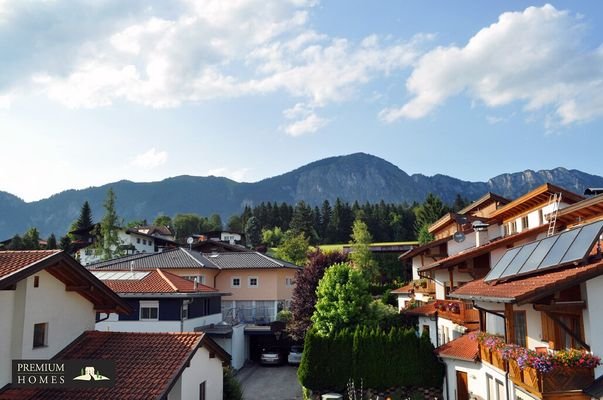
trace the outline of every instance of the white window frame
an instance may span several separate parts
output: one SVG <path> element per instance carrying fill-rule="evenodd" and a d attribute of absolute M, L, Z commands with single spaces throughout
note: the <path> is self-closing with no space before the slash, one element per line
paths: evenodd
<path fill-rule="evenodd" d="M 238 276 L 234 276 L 232 277 L 231 278 L 231 288 L 240 288 L 241 286 L 241 278 Z M 239 282 L 238 285 L 235 285 L 234 282 L 235 279 L 238 279 Z"/>
<path fill-rule="evenodd" d="M 139 304 L 139 320 L 142 321 L 158 321 L 159 319 L 159 301 L 155 300 L 150 301 L 144 300 L 146 301 L 140 301 Z M 142 313 L 142 309 L 144 308 L 150 308 L 148 309 L 156 308 L 157 310 L 157 317 L 155 318 L 143 318 Z"/>
<path fill-rule="evenodd" d="M 248 288 L 258 288 L 259 286 L 259 280 L 258 276 L 248 276 Z M 255 285 L 252 285 L 251 282 L 252 279 L 255 279 L 256 283 Z"/>
<path fill-rule="evenodd" d="M 188 319 L 188 314 L 189 310 L 188 307 L 188 303 L 183 303 L 181 311 L 181 319 L 184 320 Z"/>
<path fill-rule="evenodd" d="M 294 278 L 292 277 L 285 277 L 285 286 L 288 287 L 293 287 L 294 285 Z"/>

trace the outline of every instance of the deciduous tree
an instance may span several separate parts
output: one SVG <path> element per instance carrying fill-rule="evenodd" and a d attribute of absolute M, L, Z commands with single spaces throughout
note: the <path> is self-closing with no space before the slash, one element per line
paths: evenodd
<path fill-rule="evenodd" d="M 305 263 L 309 247 L 309 242 L 303 233 L 295 234 L 291 231 L 287 231 L 285 234 L 281 244 L 276 251 L 277 256 L 282 259 L 298 265 L 302 265 Z"/>
<path fill-rule="evenodd" d="M 370 249 L 370 244 L 372 241 L 372 237 L 365 223 L 358 219 L 355 221 L 353 226 L 351 246 L 352 251 L 350 255 L 350 260 L 355 267 L 362 271 L 365 277 L 371 281 L 376 280 L 379 275 L 378 265 Z"/>

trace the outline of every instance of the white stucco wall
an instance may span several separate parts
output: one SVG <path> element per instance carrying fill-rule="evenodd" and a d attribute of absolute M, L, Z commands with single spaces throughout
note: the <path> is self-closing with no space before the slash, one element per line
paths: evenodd
<path fill-rule="evenodd" d="M 474 231 L 469 233 L 465 234 L 465 240 L 459 243 L 453 240 L 450 240 L 447 242 L 448 256 L 452 256 L 464 250 L 475 247 L 476 243 L 476 236 Z"/>
<path fill-rule="evenodd" d="M 486 398 L 486 386 L 485 379 L 482 375 L 481 370 L 481 363 L 472 362 L 447 358 L 442 359 L 446 365 L 446 376 L 448 385 L 444 381 L 443 392 L 446 399 L 456 400 L 457 396 L 456 371 L 466 372 L 468 380 L 468 389 L 470 393 L 470 397 L 473 395 L 479 396 L 484 399 Z M 448 386 L 448 393 L 446 393 L 446 387 Z"/>
<path fill-rule="evenodd" d="M 591 351 L 598 356 L 603 356 L 603 335 L 601 334 L 603 331 L 603 312 L 602 308 L 603 302 L 603 275 L 586 282 L 587 313 L 588 327 L 585 319 L 585 336 L 587 343 L 589 343 L 591 347 Z M 603 375 L 603 366 L 600 366 L 595 369 L 595 378 Z"/>
<path fill-rule="evenodd" d="M 437 333 L 435 323 L 435 321 L 433 321 L 428 317 L 427 317 L 422 316 L 418 317 L 418 335 L 422 335 L 423 330 L 423 326 L 425 325 L 429 326 L 429 334 L 431 342 L 435 348 L 436 347 L 437 347 L 439 343 L 437 340 Z"/>
<path fill-rule="evenodd" d="M 37 273 L 39 277 L 39 288 L 33 288 L 34 275 L 18 283 L 17 290 L 26 290 L 26 302 L 23 310 L 16 310 L 24 313 L 23 340 L 21 351 L 21 358 L 46 359 L 53 356 L 85 331 L 94 329 L 95 319 L 95 312 L 93 308 L 93 304 L 75 292 L 66 292 L 64 284 L 45 271 Z M 48 346 L 40 348 L 32 349 L 34 324 L 48 322 Z"/>
<path fill-rule="evenodd" d="M 439 317 L 438 320 L 439 344 L 441 345 L 458 338 L 464 334 L 467 329 L 463 326 L 455 323 L 445 318 Z"/>
<path fill-rule="evenodd" d="M 12 356 L 11 351 L 12 344 L 11 343 L 13 332 L 13 315 L 15 291 L 9 290 L 2 290 L 0 293 L 0 321 L 3 321 L 0 324 L 0 388 L 11 381 Z"/>
<path fill-rule="evenodd" d="M 93 309 L 93 304 L 75 292 L 66 292 L 64 284 L 44 270 L 17 283 L 16 290 L 6 291 L 0 291 L 0 359 L 0 388 L 11 381 L 11 359 L 49 359 L 79 336 L 85 331 L 94 329 L 95 313 Z M 47 346 L 33 349 L 33 332 L 35 323 L 48 323 L 47 336 Z M 34 287 L 34 276 L 39 276 L 39 287 Z"/>
<path fill-rule="evenodd" d="M 206 316 L 184 320 L 182 326 L 180 321 L 119 321 L 116 314 L 112 314 L 109 319 L 96 323 L 96 330 L 103 331 L 141 332 L 193 332 L 195 327 L 212 324 L 216 324 L 222 321 L 222 313 L 217 313 Z"/>
<path fill-rule="evenodd" d="M 206 381 L 206 400 L 222 400 L 223 394 L 222 361 L 217 357 L 213 358 L 209 358 L 209 351 L 201 346 L 190 361 L 190 366 L 183 371 L 181 378 L 182 382 L 181 389 L 181 400 L 195 400 L 199 399 L 199 386 L 202 382 Z"/>

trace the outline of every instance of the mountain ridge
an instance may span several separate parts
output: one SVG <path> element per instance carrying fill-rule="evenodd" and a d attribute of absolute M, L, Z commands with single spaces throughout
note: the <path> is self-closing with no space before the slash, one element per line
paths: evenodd
<path fill-rule="evenodd" d="M 301 199 L 315 206 L 326 199 L 333 203 L 337 197 L 345 201 L 374 202 L 382 201 L 396 203 L 422 201 L 429 192 L 434 193 L 450 204 L 458 193 L 470 200 L 474 200 L 489 191 L 512 199 L 546 182 L 550 182 L 581 194 L 586 187 L 603 187 L 603 177 L 564 167 L 499 174 L 485 182 L 466 181 L 444 174 L 426 175 L 418 173 L 410 175 L 390 162 L 367 153 L 355 153 L 347 155 L 330 157 L 315 161 L 279 175 L 254 182 L 237 182 L 226 177 L 181 175 L 152 182 L 136 182 L 124 180 L 84 189 L 70 189 L 37 201 L 27 202 L 7 192 L 0 192 L 0 239 L 12 237 L 16 233 L 22 233 L 31 226 L 37 227 L 44 236 L 52 232 L 58 235 L 64 234 L 77 215 L 84 200 L 89 200 L 96 221 L 102 217 L 102 203 L 109 187 L 113 187 L 117 198 L 117 213 L 126 220 L 143 219 L 153 220 L 159 214 L 171 215 L 190 212 L 205 215 L 216 213 L 221 214 L 224 220 L 230 215 L 241 212 L 244 206 L 258 204 L 263 201 L 295 203 Z"/>

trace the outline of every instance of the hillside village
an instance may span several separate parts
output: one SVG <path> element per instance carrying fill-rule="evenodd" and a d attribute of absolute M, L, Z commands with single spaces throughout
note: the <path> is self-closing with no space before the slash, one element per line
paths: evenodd
<path fill-rule="evenodd" d="M 440 208 L 441 214 L 420 229 L 420 242 L 374 243 L 360 213 L 353 225 L 350 245 L 337 247 L 305 243 L 304 260 L 296 263 L 276 257 L 277 250 L 245 245 L 246 233 L 221 230 L 192 234 L 182 244 L 166 226 L 115 227 L 115 243 L 98 234 L 104 221 L 71 231 L 74 238 L 67 250 L 0 250 L 0 285 L 2 324 L 0 367 L 0 399 L 76 399 L 87 398 L 170 399 L 242 399 L 238 381 L 252 365 L 297 363 L 300 396 L 307 398 L 384 398 L 505 399 L 595 399 L 603 397 L 603 339 L 599 304 L 603 304 L 603 256 L 601 248 L 603 229 L 603 196 L 601 188 L 578 194 L 548 182 L 512 200 L 490 192 L 461 208 Z M 28 386 L 14 381 L 13 360 L 79 360 L 109 360 L 115 364 L 114 383 L 107 387 Z M 395 255 L 398 274 L 389 279 L 379 263 L 383 254 Z M 110 258 L 100 244 L 108 244 L 115 253 Z M 303 348 L 300 359 L 292 359 L 295 347 Z M 267 385 L 278 388 L 284 382 L 272 381 Z M 288 367 L 275 366 L 274 373 Z"/>

